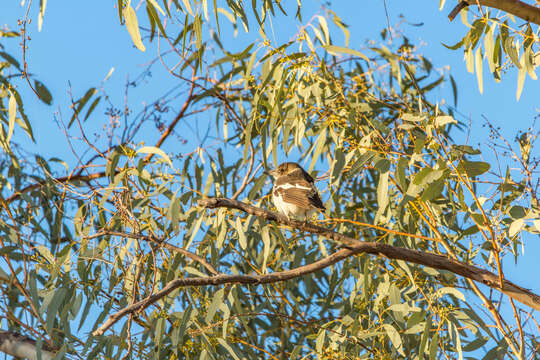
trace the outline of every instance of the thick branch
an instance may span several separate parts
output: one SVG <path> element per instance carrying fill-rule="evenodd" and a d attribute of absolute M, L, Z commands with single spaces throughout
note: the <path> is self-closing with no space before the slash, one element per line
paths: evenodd
<path fill-rule="evenodd" d="M 498 277 L 491 272 L 438 255 L 404 248 L 396 247 L 386 244 L 370 242 L 363 242 L 307 222 L 289 221 L 285 216 L 258 208 L 239 201 L 222 198 L 210 198 L 198 201 L 200 206 L 208 208 L 224 207 L 237 209 L 256 216 L 290 226 L 300 230 L 324 236 L 344 244 L 348 247 L 338 251 L 326 258 L 307 265 L 290 270 L 263 275 L 231 275 L 221 274 L 209 277 L 185 278 L 172 280 L 160 291 L 140 301 L 122 309 L 109 317 L 105 323 L 93 332 L 94 337 L 101 335 L 121 318 L 131 313 L 142 310 L 181 287 L 196 286 L 218 285 L 231 283 L 250 284 L 263 284 L 283 281 L 299 277 L 325 268 L 353 255 L 361 253 L 367 253 L 375 255 L 382 255 L 390 259 L 397 259 L 428 266 L 437 269 L 446 270 L 484 284 L 500 291 Z M 531 292 L 505 280 L 502 292 L 515 299 L 535 309 L 540 311 L 540 297 Z"/>
<path fill-rule="evenodd" d="M 122 317 L 133 312 L 142 310 L 164 297 L 176 289 L 183 287 L 194 286 L 218 285 L 231 283 L 250 284 L 264 284 L 288 280 L 309 274 L 334 264 L 356 253 L 362 252 L 355 249 L 342 249 L 326 258 L 313 263 L 290 270 L 264 275 L 230 275 L 222 274 L 209 277 L 186 278 L 176 279 L 171 281 L 160 291 L 140 301 L 122 309 L 108 318 L 106 322 L 93 332 L 94 337 L 102 334 Z"/>
<path fill-rule="evenodd" d="M 221 207 L 237 209 L 256 216 L 290 226 L 296 229 L 324 236 L 345 245 L 356 253 L 367 253 L 375 255 L 382 255 L 390 259 L 397 259 L 451 272 L 483 284 L 502 292 L 512 298 L 536 310 L 540 310 L 540 297 L 532 292 L 516 285 L 506 279 L 501 290 L 498 276 L 486 270 L 438 255 L 400 247 L 396 247 L 386 244 L 370 242 L 365 242 L 343 235 L 333 231 L 310 223 L 293 220 L 289 221 L 285 216 L 258 208 L 242 202 L 224 198 L 208 198 L 199 201 L 199 206 L 207 208 L 217 208 Z"/>
<path fill-rule="evenodd" d="M 535 24 L 540 25 L 540 8 L 518 0 L 468 0 L 464 1 L 460 1 L 456 7 L 451 12 L 448 16 L 451 22 L 461 10 L 469 5 L 480 5 L 498 9 L 518 17 L 524 20 Z"/>
<path fill-rule="evenodd" d="M 0 331 L 0 351 L 12 356 L 25 359 L 36 360 L 38 359 L 36 341 L 23 335 L 6 331 Z M 52 360 L 55 356 L 55 354 L 47 349 L 44 343 L 41 352 L 41 360 Z"/>

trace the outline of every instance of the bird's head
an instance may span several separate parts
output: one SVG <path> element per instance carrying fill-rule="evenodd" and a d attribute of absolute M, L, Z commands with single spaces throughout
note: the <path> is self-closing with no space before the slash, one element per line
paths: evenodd
<path fill-rule="evenodd" d="M 288 162 L 280 164 L 276 169 L 275 169 L 268 172 L 273 178 L 276 178 L 280 176 L 285 176 L 290 174 L 295 171 L 300 170 L 301 173 L 305 173 L 305 172 L 302 167 L 298 164 L 293 162 Z"/>

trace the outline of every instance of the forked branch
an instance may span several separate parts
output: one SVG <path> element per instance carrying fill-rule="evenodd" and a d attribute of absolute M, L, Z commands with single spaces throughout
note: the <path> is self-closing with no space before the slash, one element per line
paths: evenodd
<path fill-rule="evenodd" d="M 390 259 L 401 260 L 451 272 L 483 284 L 502 292 L 512 298 L 536 310 L 540 310 L 540 297 L 527 289 L 520 287 L 509 281 L 505 280 L 501 290 L 498 276 L 492 272 L 439 255 L 380 243 L 361 241 L 333 231 L 329 229 L 315 225 L 311 223 L 292 220 L 288 220 L 285 216 L 246 204 L 242 202 L 224 198 L 208 198 L 199 200 L 199 206 L 207 208 L 217 208 L 221 207 L 237 209 L 256 216 L 290 226 L 296 229 L 324 236 L 345 245 L 356 253 L 368 253 L 374 255 L 381 255 Z"/>
<path fill-rule="evenodd" d="M 463 1 L 459 1 L 457 5 L 453 9 L 448 16 L 451 22 L 461 10 L 470 5 L 474 5 L 485 6 L 501 10 L 527 21 L 535 24 L 540 25 L 540 8 L 518 0 L 467 0 Z"/>
<path fill-rule="evenodd" d="M 405 248 L 397 247 L 382 243 L 364 242 L 307 222 L 288 220 L 285 216 L 272 212 L 235 200 L 224 198 L 207 198 L 199 201 L 199 206 L 210 209 L 223 207 L 240 210 L 267 220 L 290 226 L 295 229 L 321 235 L 345 245 L 346 247 L 321 260 L 294 269 L 262 275 L 234 275 L 222 274 L 206 277 L 182 278 L 172 280 L 163 289 L 140 301 L 124 308 L 112 315 L 97 329 L 93 333 L 94 337 L 101 335 L 121 318 L 134 312 L 142 310 L 179 288 L 191 286 L 215 286 L 234 283 L 241 284 L 264 284 L 285 281 L 312 273 L 323 269 L 356 254 L 365 253 L 386 257 L 392 259 L 401 260 L 451 272 L 484 284 L 490 287 L 501 291 L 512 298 L 525 304 L 536 310 L 540 310 L 540 297 L 526 289 L 520 287 L 507 280 L 504 281 L 504 289 L 500 289 L 498 276 L 486 270 L 438 255 Z"/>

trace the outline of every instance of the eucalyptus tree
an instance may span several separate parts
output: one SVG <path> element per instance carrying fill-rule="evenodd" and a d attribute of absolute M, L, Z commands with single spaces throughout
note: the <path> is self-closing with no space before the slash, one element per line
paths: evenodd
<path fill-rule="evenodd" d="M 31 77 L 22 52 L 22 66 L 13 55 L 2 53 L 1 171 L 1 314 L 0 350 L 23 358 L 194 358 L 347 359 L 370 358 L 504 358 L 538 358 L 539 338 L 533 311 L 540 310 L 540 296 L 506 277 L 502 264 L 508 257 L 519 264 L 521 251 L 528 246 L 524 233 L 540 234 L 540 206 L 537 199 L 538 161 L 533 150 L 535 132 L 523 132 L 516 146 L 502 138 L 496 127 L 489 128 L 493 137 L 509 153 L 506 161 L 522 171 L 501 170 L 481 158 L 481 150 L 458 140 L 469 125 L 459 121 L 453 107 L 433 101 L 432 92 L 448 82 L 454 89 L 454 103 L 459 89 L 449 74 L 440 74 L 402 33 L 387 41 L 385 32 L 367 49 L 350 48 L 348 26 L 327 7 L 306 21 L 301 3 L 286 6 L 281 2 L 156 1 L 146 0 L 135 12 L 135 4 L 118 0 L 116 8 L 136 47 L 143 51 L 160 47 L 154 66 L 163 66 L 181 85 L 134 114 L 128 104 L 112 104 L 105 87 L 95 86 L 72 100 L 69 118 L 60 121 L 77 161 L 75 165 L 64 162 L 65 153 L 49 160 L 38 154 L 29 155 L 19 140 L 25 134 L 32 139 L 32 120 L 26 116 L 18 87 L 31 87 L 42 102 L 53 100 L 45 85 Z M 512 61 L 522 79 L 527 72 L 534 79 L 536 32 L 510 28 L 504 14 L 493 18 L 485 7 L 476 16 L 464 39 L 453 48 L 464 47 L 468 66 L 481 73 L 484 54 L 495 77 Z M 265 172 L 286 158 L 300 161 L 316 180 L 328 213 L 304 223 L 276 214 L 270 199 L 271 182 Z M 297 22 L 300 30 L 282 44 L 270 40 L 266 29 L 273 20 Z M 239 51 L 227 31 L 259 33 Z M 104 131 L 95 137 L 89 133 L 89 120 L 104 123 Z M 27 19 L 23 20 L 21 32 L 5 31 L 1 35 L 26 38 Z M 182 142 L 188 150 L 172 154 L 166 142 Z M 345 34 L 345 43 L 334 41 L 336 31 Z M 128 87 L 152 80 L 144 75 Z M 42 2 L 38 19 L 44 16 L 46 2 Z M 194 140 L 188 134 L 189 129 L 198 129 Z"/>

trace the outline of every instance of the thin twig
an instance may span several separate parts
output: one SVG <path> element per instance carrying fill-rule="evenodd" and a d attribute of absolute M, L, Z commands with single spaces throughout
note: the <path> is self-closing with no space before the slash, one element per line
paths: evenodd
<path fill-rule="evenodd" d="M 540 296 L 505 279 L 503 281 L 501 289 L 499 276 L 489 271 L 442 256 L 415 250 L 393 246 L 386 244 L 361 241 L 308 222 L 289 220 L 283 215 L 252 206 L 242 202 L 224 198 L 208 198 L 199 200 L 199 206 L 211 209 L 223 207 L 241 210 L 249 214 L 257 216 L 267 220 L 290 226 L 295 229 L 321 235 L 340 243 L 352 249 L 359 249 L 363 252 L 375 255 L 382 255 L 390 259 L 398 259 L 452 272 L 456 274 L 483 284 L 502 292 L 508 296 L 536 310 L 540 310 Z"/>
<path fill-rule="evenodd" d="M 380 256 L 384 256 L 390 259 L 402 260 L 442 270 L 446 270 L 496 289 L 517 300 L 535 309 L 540 311 L 540 297 L 530 291 L 505 280 L 503 284 L 504 288 L 500 290 L 498 276 L 486 270 L 438 255 L 410 249 L 392 246 L 384 243 L 364 242 L 310 223 L 293 220 L 288 220 L 285 216 L 259 208 L 250 205 L 239 201 L 223 198 L 209 198 L 199 200 L 199 206 L 211 209 L 223 207 L 240 210 L 267 220 L 290 226 L 295 229 L 304 231 L 323 236 L 345 245 L 346 247 L 325 258 L 310 264 L 289 270 L 261 275 L 236 275 L 220 274 L 208 277 L 180 278 L 170 281 L 163 289 L 152 295 L 111 315 L 100 327 L 93 332 L 93 336 L 100 336 L 115 323 L 124 316 L 144 309 L 179 288 L 191 286 L 197 287 L 210 285 L 214 286 L 233 283 L 244 284 L 264 284 L 285 281 L 321 270 L 356 254 L 365 253 Z"/>
<path fill-rule="evenodd" d="M 177 252 L 186 256 L 194 261 L 198 262 L 205 267 L 208 271 L 214 275 L 218 275 L 219 274 L 216 269 L 203 258 L 185 249 L 168 243 L 163 240 L 158 239 L 152 236 L 130 233 L 119 232 L 109 231 L 103 231 L 98 233 L 91 235 L 85 237 L 85 239 L 91 239 L 103 236 L 115 236 L 131 238 L 143 240 L 153 242 L 158 244 L 170 250 Z"/>
<path fill-rule="evenodd" d="M 26 59 L 26 39 L 27 37 L 26 26 L 29 22 L 28 17 L 30 7 L 32 3 L 32 0 L 30 0 L 27 6 L 24 19 L 22 22 L 22 28 L 21 32 L 22 40 L 22 47 L 23 69 L 23 75 L 27 82 L 30 87 L 37 97 L 41 99 L 41 98 L 38 93 L 32 85 L 30 80 L 28 76 L 28 65 Z"/>
<path fill-rule="evenodd" d="M 185 113 L 194 97 L 193 92 L 195 87 L 195 83 L 193 80 L 191 83 L 189 92 L 186 100 L 183 105 L 181 109 L 171 123 L 167 128 L 162 134 L 160 138 L 156 144 L 155 147 L 159 148 L 168 137 L 171 133 L 177 124 L 179 120 L 183 118 Z M 149 162 L 155 154 L 149 153 L 144 160 L 145 162 Z M 195 70 L 191 78 L 194 79 L 195 77 Z"/>

